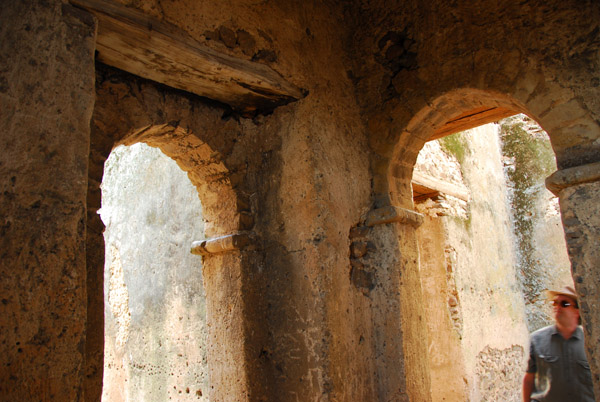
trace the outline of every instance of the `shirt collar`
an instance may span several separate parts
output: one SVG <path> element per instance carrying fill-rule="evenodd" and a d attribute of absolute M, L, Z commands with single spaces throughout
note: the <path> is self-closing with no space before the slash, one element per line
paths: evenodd
<path fill-rule="evenodd" d="M 581 326 L 578 326 L 574 332 L 571 336 L 571 338 L 582 339 L 583 337 L 583 331 Z M 562 336 L 555 325 L 553 325 L 551 335 L 560 335 Z"/>

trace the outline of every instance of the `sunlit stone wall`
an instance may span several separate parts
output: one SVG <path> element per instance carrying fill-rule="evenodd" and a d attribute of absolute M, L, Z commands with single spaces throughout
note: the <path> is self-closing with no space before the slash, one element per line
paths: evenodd
<path fill-rule="evenodd" d="M 103 394 L 103 401 L 125 401 L 207 400 L 208 384 L 206 353 L 205 302 L 200 257 L 189 254 L 191 242 L 202 238 L 204 225 L 198 193 L 182 170 L 158 149 L 141 143 L 128 147 L 120 146 L 113 151 L 106 163 L 102 187 L 102 202 L 101 217 L 106 226 L 105 281 L 105 352 Z"/>
<path fill-rule="evenodd" d="M 433 400 L 461 401 L 465 400 L 520 401 L 519 388 L 524 370 L 529 330 L 550 322 L 541 289 L 550 288 L 569 279 L 569 265 L 555 197 L 544 188 L 545 169 L 540 160 L 547 157 L 547 165 L 555 165 L 547 135 L 530 120 L 524 125 L 524 116 L 503 121 L 504 125 L 490 124 L 427 143 L 419 155 L 415 171 L 443 181 L 452 187 L 468 191 L 468 202 L 445 194 L 416 203 L 417 210 L 425 215 L 425 223 L 419 228 L 421 277 L 426 309 Z M 522 162 L 532 159 L 530 167 Z M 517 133 L 507 138 L 508 132 Z"/>

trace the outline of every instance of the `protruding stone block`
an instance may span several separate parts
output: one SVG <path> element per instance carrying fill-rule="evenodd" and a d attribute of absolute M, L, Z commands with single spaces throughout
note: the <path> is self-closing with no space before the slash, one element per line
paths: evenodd
<path fill-rule="evenodd" d="M 565 189 L 565 188 L 580 184 L 600 181 L 600 162 L 593 163 L 557 171 L 547 178 L 545 182 L 547 188 L 554 194 L 558 196 L 561 190 Z"/>
<path fill-rule="evenodd" d="M 244 247 L 250 243 L 250 236 L 245 233 L 239 233 L 237 234 L 228 235 L 216 238 L 193 242 L 192 244 L 191 253 L 197 255 L 207 255 L 220 253 L 234 250 L 238 250 Z"/>
<path fill-rule="evenodd" d="M 356 241 L 351 244 L 351 252 L 353 257 L 355 258 L 359 258 L 364 256 L 367 252 L 367 242 L 365 241 Z"/>
<path fill-rule="evenodd" d="M 372 226 L 376 225 L 396 222 L 411 225 L 409 226 L 418 227 L 423 223 L 423 215 L 414 211 L 395 206 L 388 206 L 373 210 L 368 214 L 366 222 L 367 226 Z"/>

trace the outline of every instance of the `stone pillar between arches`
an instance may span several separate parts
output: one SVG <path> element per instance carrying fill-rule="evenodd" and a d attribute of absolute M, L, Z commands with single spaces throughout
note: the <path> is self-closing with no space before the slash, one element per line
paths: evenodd
<path fill-rule="evenodd" d="M 546 186 L 559 195 L 560 206 L 568 253 L 571 261 L 571 270 L 575 286 L 580 298 L 580 311 L 584 328 L 588 359 L 592 373 L 595 394 L 600 396 L 600 352 L 597 347 L 600 341 L 600 283 L 598 279 L 600 267 L 600 182 L 598 178 L 600 171 L 600 164 L 596 163 L 558 171 L 548 178 Z M 557 182 L 561 183 L 562 190 L 554 186 Z M 590 174 L 593 170 L 597 174 Z M 581 182 L 584 177 L 586 182 Z"/>
<path fill-rule="evenodd" d="M 86 290 L 86 250 L 85 246 L 87 165 L 90 136 L 89 123 L 94 103 L 94 63 L 95 20 L 88 14 L 71 6 L 67 2 L 52 0 L 41 2 L 4 2 L 1 8 L 0 59 L 4 60 L 0 74 L 0 82 L 4 82 L 0 102 L 0 141 L 3 145 L 0 157 L 0 221 L 2 225 L 0 240 L 1 259 L 0 266 L 2 302 L 0 306 L 0 356 L 0 394 L 3 401 L 52 400 L 79 401 L 85 400 Z"/>
<path fill-rule="evenodd" d="M 595 394 L 600 396 L 600 352 L 597 347 L 600 342 L 600 291 L 600 283 L 598 279 L 600 264 L 600 180 L 592 183 L 579 184 L 562 190 L 560 194 L 560 205 L 568 252 L 571 262 L 571 269 L 576 289 L 580 297 L 580 311 L 584 327 L 588 358 L 593 377 Z"/>
<path fill-rule="evenodd" d="M 371 227 L 369 238 L 375 246 L 371 257 L 379 264 L 374 282 L 378 284 L 372 292 L 374 303 L 375 340 L 376 369 L 378 373 L 377 393 L 382 400 L 409 401 L 422 401 L 426 402 L 431 400 L 430 388 L 429 361 L 427 347 L 427 331 L 424 313 L 420 274 L 416 228 L 423 223 L 423 215 L 397 206 L 389 205 L 372 211 L 367 215 L 366 224 Z"/>

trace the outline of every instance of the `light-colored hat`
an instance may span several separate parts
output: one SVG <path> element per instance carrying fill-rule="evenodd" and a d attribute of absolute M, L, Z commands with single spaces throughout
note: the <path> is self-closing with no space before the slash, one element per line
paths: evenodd
<path fill-rule="evenodd" d="M 547 297 L 549 300 L 554 300 L 557 296 L 561 295 L 566 296 L 575 300 L 576 302 L 578 299 L 578 297 L 573 287 L 571 286 L 565 286 L 559 290 L 548 290 L 546 291 Z"/>

